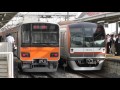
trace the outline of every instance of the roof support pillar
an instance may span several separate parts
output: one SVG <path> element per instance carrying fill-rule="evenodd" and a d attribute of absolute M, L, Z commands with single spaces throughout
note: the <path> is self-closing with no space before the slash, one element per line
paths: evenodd
<path fill-rule="evenodd" d="M 118 34 L 118 24 L 120 23 L 116 22 L 116 34 Z"/>

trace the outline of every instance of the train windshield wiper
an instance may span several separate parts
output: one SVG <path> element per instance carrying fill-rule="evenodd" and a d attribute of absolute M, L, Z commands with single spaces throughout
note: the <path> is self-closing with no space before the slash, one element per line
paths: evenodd
<path fill-rule="evenodd" d="M 100 34 L 99 34 L 93 38 L 96 38 L 102 34 L 101 32 Z"/>

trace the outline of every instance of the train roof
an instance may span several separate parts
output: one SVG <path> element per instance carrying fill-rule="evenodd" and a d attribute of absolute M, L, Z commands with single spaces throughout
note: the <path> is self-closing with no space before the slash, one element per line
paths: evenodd
<path fill-rule="evenodd" d="M 36 23 L 45 23 L 48 24 L 46 23 L 51 24 L 55 24 L 59 25 L 57 23 L 49 22 L 24 22 L 26 23 L 22 23 L 20 24 L 25 24 Z"/>
<path fill-rule="evenodd" d="M 25 24 L 38 23 L 45 23 L 46 25 L 46 23 L 50 24 L 54 24 L 59 26 L 59 24 L 51 22 L 26 22 L 24 23 L 20 23 L 15 26 L 9 28 L 5 30 L 0 32 L 1 33 L 2 32 L 6 32 L 4 31 L 10 30 L 14 28 L 18 27 Z"/>
<path fill-rule="evenodd" d="M 69 24 L 69 26 L 74 26 L 77 25 L 75 26 L 80 25 L 98 25 L 96 23 L 86 22 L 76 22 L 78 23 Z"/>
<path fill-rule="evenodd" d="M 96 26 L 97 24 L 96 23 L 86 22 L 76 22 L 67 24 L 64 25 L 60 25 L 60 27 L 67 27 L 67 26 L 71 27 L 75 27 L 88 26 Z"/>

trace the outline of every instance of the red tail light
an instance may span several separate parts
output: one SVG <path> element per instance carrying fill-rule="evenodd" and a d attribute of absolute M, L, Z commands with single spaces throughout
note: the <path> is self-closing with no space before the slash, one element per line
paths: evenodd
<path fill-rule="evenodd" d="M 30 57 L 30 53 L 26 52 L 22 52 L 21 55 L 23 57 Z"/>
<path fill-rule="evenodd" d="M 50 57 L 58 57 L 58 53 L 52 53 L 51 52 Z"/>

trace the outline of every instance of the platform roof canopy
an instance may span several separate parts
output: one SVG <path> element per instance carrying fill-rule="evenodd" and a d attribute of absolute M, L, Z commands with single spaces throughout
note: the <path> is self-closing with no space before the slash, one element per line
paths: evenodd
<path fill-rule="evenodd" d="M 120 21 L 120 12 L 84 12 L 80 14 L 76 20 L 81 21 L 85 21 L 94 22 L 103 21 L 108 23 L 112 23 Z"/>
<path fill-rule="evenodd" d="M 0 29 L 2 27 L 12 19 L 17 13 L 18 12 L 0 12 Z"/>

